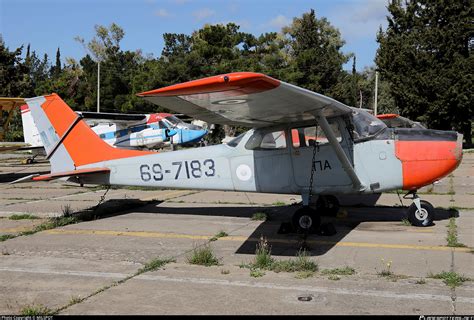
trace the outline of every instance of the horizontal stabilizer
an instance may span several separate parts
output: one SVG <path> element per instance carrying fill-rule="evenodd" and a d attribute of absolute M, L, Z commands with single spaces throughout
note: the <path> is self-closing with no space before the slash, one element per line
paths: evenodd
<path fill-rule="evenodd" d="M 107 173 L 111 172 L 109 168 L 88 168 L 86 169 L 82 169 L 63 172 L 54 173 L 43 175 L 33 174 L 26 177 L 21 178 L 10 183 L 10 184 L 14 184 L 23 182 L 36 181 L 48 181 L 61 178 L 68 177 L 78 177 L 91 174 L 100 173 Z"/>

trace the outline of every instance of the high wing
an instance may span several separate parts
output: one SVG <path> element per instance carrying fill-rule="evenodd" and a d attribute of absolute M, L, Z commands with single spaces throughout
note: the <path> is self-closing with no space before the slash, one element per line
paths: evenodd
<path fill-rule="evenodd" d="M 240 72 L 215 76 L 166 87 L 141 93 L 137 95 L 151 102 L 171 110 L 185 114 L 210 123 L 234 125 L 249 127 L 263 127 L 282 123 L 297 122 L 314 119 L 314 113 L 322 110 L 324 116 L 329 117 L 352 112 L 350 107 L 329 97 L 283 82 L 262 74 L 249 72 Z"/>
<path fill-rule="evenodd" d="M 25 104 L 25 100 L 22 98 L 0 97 L 0 140 L 3 140 L 5 133 L 8 129 L 10 120 L 12 119 L 15 109 L 24 104 Z M 6 117 L 3 115 L 6 114 Z"/>
<path fill-rule="evenodd" d="M 114 123 L 124 125 L 134 125 L 132 124 L 143 122 L 147 120 L 146 114 L 131 114 L 109 113 L 85 112 L 75 111 L 80 115 L 88 122 L 90 121 L 96 123 Z"/>

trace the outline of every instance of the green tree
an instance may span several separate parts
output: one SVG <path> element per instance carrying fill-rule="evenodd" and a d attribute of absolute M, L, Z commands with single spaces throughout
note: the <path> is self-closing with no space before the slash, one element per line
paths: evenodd
<path fill-rule="evenodd" d="M 294 61 L 287 80 L 297 85 L 319 93 L 327 95 L 339 100 L 347 100 L 347 97 L 342 97 L 336 86 L 339 82 L 346 79 L 343 69 L 343 65 L 347 62 L 350 56 L 342 53 L 341 49 L 345 42 L 342 39 L 338 30 L 330 24 L 326 18 L 318 19 L 313 9 L 308 13 L 304 13 L 301 18 L 294 18 L 291 25 L 283 29 L 284 34 L 288 37 L 289 45 L 289 54 L 293 57 Z M 348 94 L 343 95 L 350 97 L 350 89 Z"/>
<path fill-rule="evenodd" d="M 463 133 L 467 143 L 471 143 L 472 135 L 471 125 L 474 117 L 473 100 L 473 89 L 474 61 L 471 55 L 473 35 L 472 21 L 474 20 L 472 2 L 468 0 L 451 1 L 435 0 L 408 0 L 403 3 L 399 0 L 392 0 L 388 6 L 388 28 L 384 33 L 381 29 L 376 38 L 380 44 L 375 61 L 381 74 L 390 84 L 390 92 L 401 114 L 415 120 L 422 121 L 432 128 L 439 129 L 454 129 Z"/>

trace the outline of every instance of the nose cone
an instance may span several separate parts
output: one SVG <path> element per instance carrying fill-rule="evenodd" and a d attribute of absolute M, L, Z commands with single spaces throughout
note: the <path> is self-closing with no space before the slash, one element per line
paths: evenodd
<path fill-rule="evenodd" d="M 444 177 L 456 169 L 459 165 L 462 159 L 462 135 L 451 132 L 445 132 L 442 135 L 439 130 L 434 137 L 429 133 L 435 130 L 426 130 L 424 136 L 419 136 L 415 141 L 405 140 L 400 140 L 396 141 L 396 156 L 402 161 L 403 181 L 403 189 L 408 190 L 418 189 L 434 182 Z"/>
<path fill-rule="evenodd" d="M 199 141 L 203 136 L 207 134 L 207 130 L 183 130 L 183 140 L 185 140 L 184 143 L 187 143 Z"/>

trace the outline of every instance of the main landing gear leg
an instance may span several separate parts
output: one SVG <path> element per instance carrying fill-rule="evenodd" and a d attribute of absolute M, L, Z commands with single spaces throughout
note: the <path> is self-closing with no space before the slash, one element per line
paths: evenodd
<path fill-rule="evenodd" d="M 435 216 L 435 210 L 433 206 L 427 201 L 420 199 L 415 190 L 414 190 L 407 193 L 404 197 L 406 199 L 412 199 L 413 203 L 408 207 L 407 213 L 408 219 L 413 226 L 423 227 L 432 226 Z"/>

